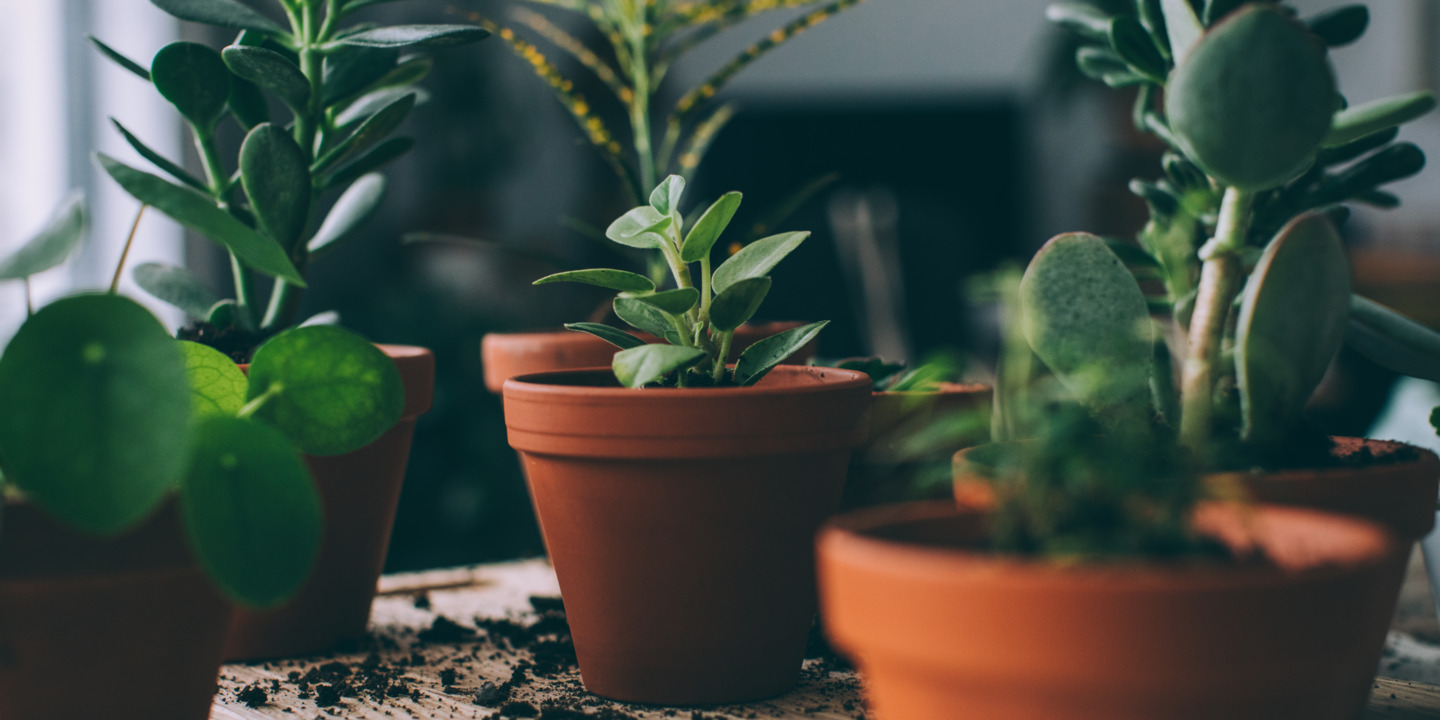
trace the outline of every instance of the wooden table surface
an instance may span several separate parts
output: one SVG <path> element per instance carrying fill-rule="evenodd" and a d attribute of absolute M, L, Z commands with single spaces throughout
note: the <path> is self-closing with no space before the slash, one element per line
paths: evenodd
<path fill-rule="evenodd" d="M 757 719 L 864 720 L 864 708 L 857 675 L 825 658 L 806 659 L 800 683 L 788 694 L 768 701 L 736 706 L 677 709 L 652 708 L 612 702 L 585 693 L 571 655 L 551 630 L 564 625 L 543 601 L 532 607 L 531 597 L 557 597 L 555 574 L 543 560 L 532 560 L 384 577 L 374 608 L 372 634 L 356 647 L 332 656 L 225 666 L 211 720 L 326 720 L 333 717 L 361 720 L 415 720 L 520 717 L 561 720 L 589 717 L 601 720 L 746 720 Z M 1440 717 L 1440 687 L 1390 678 L 1379 678 L 1363 720 L 1435 720 Z"/>

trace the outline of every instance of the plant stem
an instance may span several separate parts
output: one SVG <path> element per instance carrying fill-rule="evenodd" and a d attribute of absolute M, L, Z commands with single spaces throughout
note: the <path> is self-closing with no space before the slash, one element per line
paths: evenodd
<path fill-rule="evenodd" d="M 734 330 L 720 333 L 720 344 L 719 353 L 712 372 L 712 379 L 717 383 L 723 379 L 726 368 L 726 363 L 732 345 Z"/>
<path fill-rule="evenodd" d="M 112 279 L 109 289 L 109 294 L 117 294 L 123 271 L 125 266 L 139 227 L 143 215 L 148 206 L 143 203 L 139 208 L 131 227 L 115 270 Z"/>
<path fill-rule="evenodd" d="M 26 275 L 23 279 L 23 284 L 26 307 L 27 314 L 27 318 L 34 315 L 34 309 L 30 276 Z"/>
<path fill-rule="evenodd" d="M 1224 330 L 1235 297 L 1239 290 L 1242 271 L 1239 257 L 1252 217 L 1253 195 L 1229 187 L 1224 196 L 1214 239 L 1200 250 L 1204 262 L 1189 331 L 1189 352 L 1184 365 L 1182 383 L 1181 439 L 1184 444 L 1197 454 L 1202 452 L 1211 439 L 1215 380 L 1219 364 Z"/>
<path fill-rule="evenodd" d="M 247 419 L 252 416 L 270 400 L 283 392 L 284 388 L 283 383 L 275 382 L 268 387 L 265 392 L 246 403 L 237 413 L 237 417 L 241 419 Z"/>
<path fill-rule="evenodd" d="M 228 209 L 229 204 L 225 198 L 228 180 L 212 132 L 191 125 L 211 194 L 222 209 Z M 253 319 L 251 315 L 251 299 L 254 294 L 254 279 L 232 250 L 230 256 L 232 275 L 235 287 L 237 310 L 245 325 L 253 325 Z"/>

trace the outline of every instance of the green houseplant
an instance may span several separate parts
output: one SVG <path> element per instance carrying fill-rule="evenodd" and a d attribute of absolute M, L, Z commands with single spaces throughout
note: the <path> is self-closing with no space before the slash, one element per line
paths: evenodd
<path fill-rule="evenodd" d="M 769 270 L 805 238 L 795 232 L 756 242 L 711 271 L 710 254 L 741 198 L 728 193 L 684 236 L 676 222 L 684 181 L 673 176 L 658 186 L 650 204 L 623 215 L 607 232 L 617 242 L 648 248 L 663 256 L 678 288 L 658 291 L 646 276 L 609 269 L 576 271 L 539 280 L 587 282 L 618 290 L 615 312 L 633 326 L 669 340 L 667 344 L 643 344 L 613 327 L 585 324 L 571 326 L 619 344 L 611 369 L 550 372 L 511 378 L 503 388 L 510 445 L 519 451 L 549 553 L 560 581 L 585 686 L 594 693 L 622 700 L 670 704 L 724 703 L 777 695 L 795 684 L 815 608 L 812 534 L 838 504 L 850 450 L 863 440 L 871 380 L 857 371 L 776 364 L 819 332 L 824 322 L 796 328 L 750 346 L 733 366 L 723 363 L 735 329 L 758 309 L 770 287 Z"/>
<path fill-rule="evenodd" d="M 136 267 L 134 278 L 144 290 L 178 307 L 198 321 L 181 336 L 211 345 L 243 363 L 259 345 L 294 325 L 310 265 L 336 249 L 376 212 L 385 194 L 386 180 L 376 171 L 407 152 L 415 141 L 394 134 L 425 93 L 417 85 L 434 65 L 431 57 L 407 52 L 476 42 L 489 34 L 482 28 L 464 24 L 380 26 L 351 19 L 376 0 L 277 0 L 273 6 L 285 15 L 283 25 L 238 0 L 154 0 L 154 4 L 177 18 L 239 31 L 234 42 L 220 51 L 194 42 L 176 42 L 159 49 L 147 69 L 92 38 L 99 51 L 154 87 L 186 119 L 204 170 L 201 178 L 154 151 L 117 121 L 115 127 L 130 145 L 170 178 L 135 169 L 101 154 L 98 163 L 143 207 L 153 207 L 230 251 L 235 297 L 223 299 L 184 268 L 151 264 Z M 403 412 L 394 428 L 353 452 L 308 459 L 319 481 L 328 521 L 317 576 L 287 608 L 264 614 L 240 613 L 226 652 L 236 658 L 316 652 L 364 631 L 375 582 L 382 568 L 416 418 L 429 408 L 433 391 L 434 358 L 424 348 L 380 346 L 399 368 L 406 389 Z M 236 158 L 229 163 L 222 155 L 216 132 L 223 123 L 235 123 L 245 136 Z M 274 277 L 268 300 L 260 297 L 262 276 Z"/>

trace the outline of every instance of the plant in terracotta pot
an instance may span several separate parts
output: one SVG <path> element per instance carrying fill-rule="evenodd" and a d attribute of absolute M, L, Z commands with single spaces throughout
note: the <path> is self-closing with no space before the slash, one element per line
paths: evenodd
<path fill-rule="evenodd" d="M 633 206 L 646 203 L 648 190 L 671 172 L 692 181 L 712 142 L 735 114 L 734 104 L 715 101 L 715 96 L 744 69 L 774 49 L 863 0 L 761 2 L 745 0 L 708 3 L 620 1 L 598 3 L 536 3 L 548 9 L 582 14 L 605 44 L 593 49 L 543 14 L 522 5 L 512 6 L 510 28 L 477 14 L 474 18 L 501 39 L 547 83 L 588 142 L 614 170 Z M 499 393 L 504 380 L 518 374 L 609 365 L 615 350 L 592 337 L 554 331 L 488 334 L 481 342 L 487 388 Z M 665 85 L 671 71 L 693 48 L 740 23 L 773 9 L 817 6 L 731 58 L 698 85 L 673 92 Z M 833 175 L 805 185 L 758 221 L 746 240 L 761 238 L 795 209 L 834 181 Z M 517 31 L 522 28 L 584 68 L 594 79 L 601 98 L 586 98 L 578 78 L 567 77 L 536 44 Z M 795 327 L 800 323 L 768 323 L 738 327 L 733 341 L 735 353 L 762 339 Z M 662 282 L 670 270 L 655 258 L 645 266 L 630 250 L 620 250 L 655 283 Z M 683 229 L 705 205 L 699 204 L 676 217 Z M 613 131 L 612 106 L 624 120 L 627 132 Z M 803 362 L 814 356 L 813 345 L 797 352 L 792 361 Z M 673 102 L 662 124 L 656 116 L 656 109 Z"/>
<path fill-rule="evenodd" d="M 235 297 L 222 298 L 186 269 L 149 263 L 135 268 L 134 279 L 144 290 L 182 309 L 196 321 L 179 333 L 245 362 L 259 345 L 294 325 L 308 269 L 352 236 L 379 209 L 387 184 L 379 169 L 407 152 L 415 141 L 394 134 L 426 93 L 416 85 L 434 65 L 429 56 L 407 52 L 476 42 L 489 33 L 473 25 L 393 25 L 349 21 L 372 0 L 276 0 L 284 25 L 235 0 L 154 0 L 154 4 L 178 18 L 240 31 L 233 43 L 219 51 L 194 42 L 176 42 L 159 49 L 147 69 L 94 39 L 96 48 L 163 95 L 186 120 L 205 171 L 200 178 L 154 151 L 117 121 L 115 126 L 129 144 L 169 178 L 132 168 L 102 154 L 97 159 L 109 175 L 145 207 L 153 207 L 227 249 L 231 257 Z M 427 349 L 404 346 L 379 346 L 398 367 L 406 390 L 400 421 L 369 443 L 345 453 L 313 453 L 307 460 L 317 476 L 329 521 L 316 579 L 286 608 L 262 616 L 241 612 L 227 652 L 233 657 L 275 656 L 319 651 L 363 632 L 387 546 L 416 418 L 428 409 L 433 391 L 434 360 Z M 225 123 L 235 123 L 245 136 L 237 157 L 227 163 L 216 137 Z M 267 300 L 261 296 L 263 276 L 274 277 Z"/>
<path fill-rule="evenodd" d="M 611 269 L 580 270 L 543 278 L 538 283 L 585 282 L 616 290 L 615 313 L 635 328 L 667 339 L 667 344 L 647 344 L 613 327 L 582 322 L 570 327 L 617 344 L 612 368 L 544 373 L 511 378 L 503 388 L 510 445 L 519 451 L 549 553 L 565 599 L 583 682 L 591 692 L 616 699 L 665 704 L 731 703 L 780 694 L 796 682 L 814 612 L 813 533 L 838 506 L 850 450 L 864 439 L 871 382 L 857 371 L 777 364 L 820 332 L 824 321 L 790 330 L 748 347 L 732 366 L 725 363 L 735 329 L 758 310 L 771 286 L 767 272 L 806 238 L 806 233 L 787 233 L 757 241 L 712 269 L 711 254 L 741 198 L 727 193 L 685 234 L 678 229 L 683 180 L 672 175 L 651 194 L 651 204 L 633 209 L 606 231 L 614 241 L 661 255 L 677 287 L 658 291 L 647 276 Z"/>

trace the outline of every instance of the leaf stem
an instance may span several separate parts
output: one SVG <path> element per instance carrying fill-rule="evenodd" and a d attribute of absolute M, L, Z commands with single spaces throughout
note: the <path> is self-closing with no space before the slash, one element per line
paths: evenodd
<path fill-rule="evenodd" d="M 249 419 L 269 401 L 283 392 L 284 388 L 283 383 L 278 382 L 274 382 L 267 388 L 265 392 L 246 403 L 237 413 L 238 419 Z"/>
<path fill-rule="evenodd" d="M 109 289 L 109 294 L 117 294 L 123 271 L 126 264 L 142 218 L 148 206 L 141 204 L 134 219 L 121 253 L 119 260 L 115 269 Z"/>
<path fill-rule="evenodd" d="M 34 315 L 34 309 L 30 276 L 26 275 L 23 279 L 23 284 L 26 307 L 27 314 L 27 318 Z"/>
<path fill-rule="evenodd" d="M 734 330 L 721 332 L 719 352 L 712 371 L 712 379 L 717 383 L 723 380 L 726 369 L 726 364 L 732 345 Z"/>

